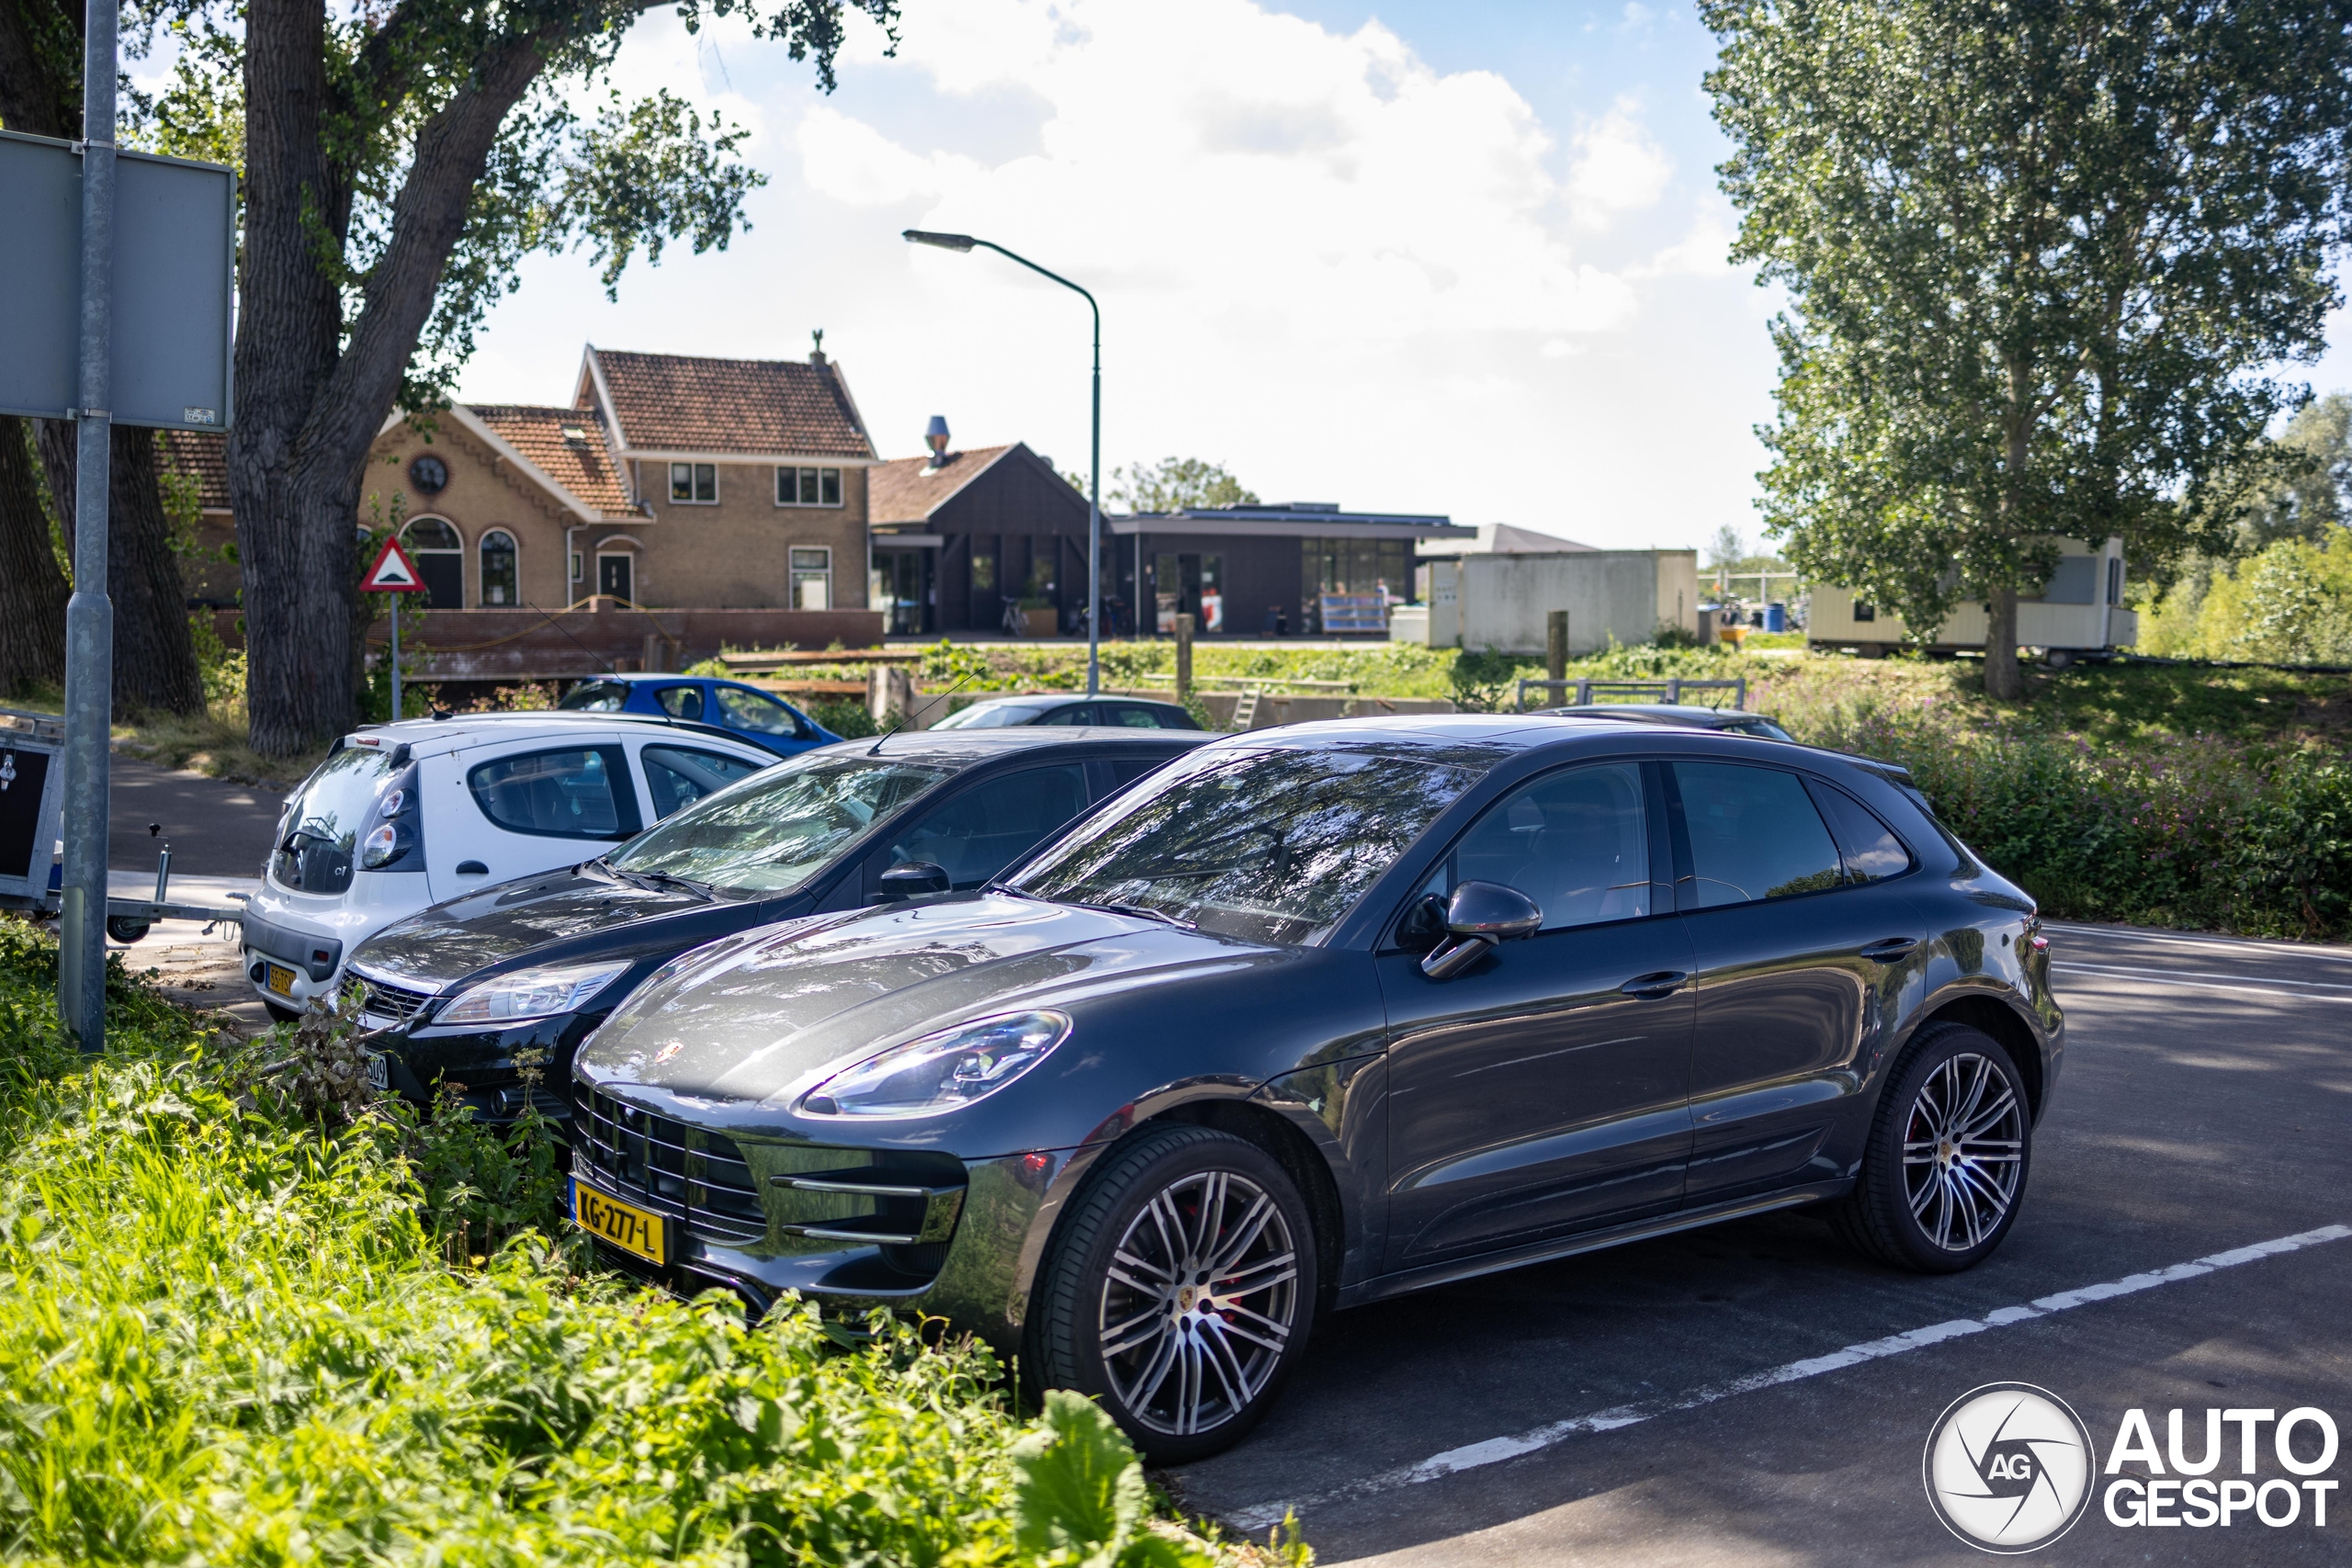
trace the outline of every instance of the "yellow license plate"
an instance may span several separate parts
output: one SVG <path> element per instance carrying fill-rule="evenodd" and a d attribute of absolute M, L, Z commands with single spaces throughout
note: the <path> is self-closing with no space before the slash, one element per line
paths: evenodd
<path fill-rule="evenodd" d="M 266 987 L 269 991 L 282 997 L 291 998 L 297 975 L 292 969 L 273 964 L 267 966 Z"/>
<path fill-rule="evenodd" d="M 574 1181 L 573 1216 L 577 1224 L 613 1246 L 655 1264 L 666 1264 L 666 1233 L 662 1216 L 607 1196 L 591 1187 Z"/>

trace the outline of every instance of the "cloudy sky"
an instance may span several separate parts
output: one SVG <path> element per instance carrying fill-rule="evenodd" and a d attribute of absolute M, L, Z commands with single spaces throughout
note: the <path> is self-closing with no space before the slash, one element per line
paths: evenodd
<path fill-rule="evenodd" d="M 1700 86 L 1713 41 L 1684 7 L 1516 0 L 908 0 L 895 60 L 870 28 L 856 32 L 831 96 L 778 51 L 723 24 L 691 36 L 669 15 L 649 17 L 626 45 L 617 83 L 628 93 L 666 85 L 752 128 L 743 155 L 769 177 L 731 249 L 633 269 L 608 304 L 584 256 L 534 259 L 520 293 L 498 308 L 459 390 L 469 400 L 568 401 L 581 345 L 751 356 L 802 356 L 821 327 L 886 457 L 915 453 L 928 415 L 945 414 L 960 446 L 1023 439 L 1069 470 L 1087 459 L 1087 319 L 1082 300 L 996 256 L 916 249 L 898 237 L 909 226 L 981 234 L 1089 286 L 1104 309 L 1104 469 L 1178 454 L 1224 462 L 1262 496 L 1507 522 L 1603 546 L 1697 545 L 1725 522 L 1754 534 L 1755 423 L 1770 415 L 1771 297 L 1724 260 L 1733 220 L 1712 173 L 1725 152 Z M 2352 351 L 2302 373 L 2325 390 L 2352 384 Z"/>

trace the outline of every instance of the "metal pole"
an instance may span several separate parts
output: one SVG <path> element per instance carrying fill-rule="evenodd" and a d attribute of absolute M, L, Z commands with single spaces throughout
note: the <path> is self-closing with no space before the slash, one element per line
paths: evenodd
<path fill-rule="evenodd" d="M 112 617 L 107 581 L 110 455 L 111 263 L 114 198 L 118 11 L 115 0 L 87 0 L 85 28 L 77 437 L 73 591 L 67 609 L 63 848 L 58 998 L 61 1019 L 85 1053 L 103 1049 Z"/>
<path fill-rule="evenodd" d="M 401 677 L 400 659 L 400 634 L 399 629 L 400 598 L 392 594 L 390 608 L 391 626 L 390 646 L 391 720 L 396 723 L 401 719 Z"/>

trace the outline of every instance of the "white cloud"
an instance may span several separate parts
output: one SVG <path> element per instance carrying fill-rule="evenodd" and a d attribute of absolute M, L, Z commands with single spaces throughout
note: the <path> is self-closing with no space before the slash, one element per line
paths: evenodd
<path fill-rule="evenodd" d="M 1719 212 L 1702 212 L 1682 239 L 1659 252 L 1628 276 L 1640 277 L 1721 276 L 1736 270 L 1727 256 L 1736 235 L 1733 226 Z"/>
<path fill-rule="evenodd" d="M 1629 106 L 1620 103 L 1593 126 L 1577 134 L 1576 154 L 1567 181 L 1567 193 L 1580 220 L 1601 227 L 1620 214 L 1651 207 L 1662 197 L 1674 172 L 1671 160 L 1642 129 Z"/>
<path fill-rule="evenodd" d="M 870 25 L 854 22 L 840 93 L 822 98 L 718 25 L 694 42 L 668 17 L 649 17 L 622 56 L 630 88 L 751 95 L 761 130 L 752 155 L 773 181 L 752 202 L 757 226 L 723 255 L 674 258 L 629 280 L 616 307 L 571 281 L 576 263 L 533 262 L 526 289 L 499 312 L 464 386 L 467 397 L 544 398 L 568 378 L 581 340 L 684 353 L 793 355 L 822 326 L 886 456 L 913 452 L 927 414 L 948 414 L 960 443 L 1023 439 L 1072 469 L 1087 458 L 1087 314 L 1081 301 L 1000 257 L 907 247 L 903 227 L 979 233 L 1086 285 L 1102 306 L 1104 467 L 1185 453 L 1226 462 L 1261 494 L 1510 521 L 1602 544 L 1695 543 L 1724 514 L 1744 515 L 1760 456 L 1747 434 L 1770 377 L 1770 347 L 1703 220 L 1678 241 L 1675 167 L 1632 100 L 1595 101 L 1589 120 L 1551 129 L 1499 70 L 1438 71 L 1377 21 L 1347 35 L 1237 0 L 908 0 L 895 62 Z M 1687 437 L 1693 422 L 1736 434 L 1699 453 Z M 1688 504 L 1660 511 L 1661 473 Z M 708 65 L 724 46 L 731 84 Z"/>

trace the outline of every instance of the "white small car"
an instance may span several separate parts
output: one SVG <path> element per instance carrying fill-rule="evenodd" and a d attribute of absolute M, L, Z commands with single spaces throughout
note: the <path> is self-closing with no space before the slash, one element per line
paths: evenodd
<path fill-rule="evenodd" d="M 243 968 L 274 1018 L 298 1017 L 315 997 L 334 993 L 347 954 L 383 928 L 427 907 L 478 888 L 600 856 L 680 807 L 776 761 L 774 753 L 713 727 L 653 716 L 539 711 L 466 715 L 371 727 L 346 736 L 287 802 L 260 891 L 248 901 L 243 921 Z"/>

